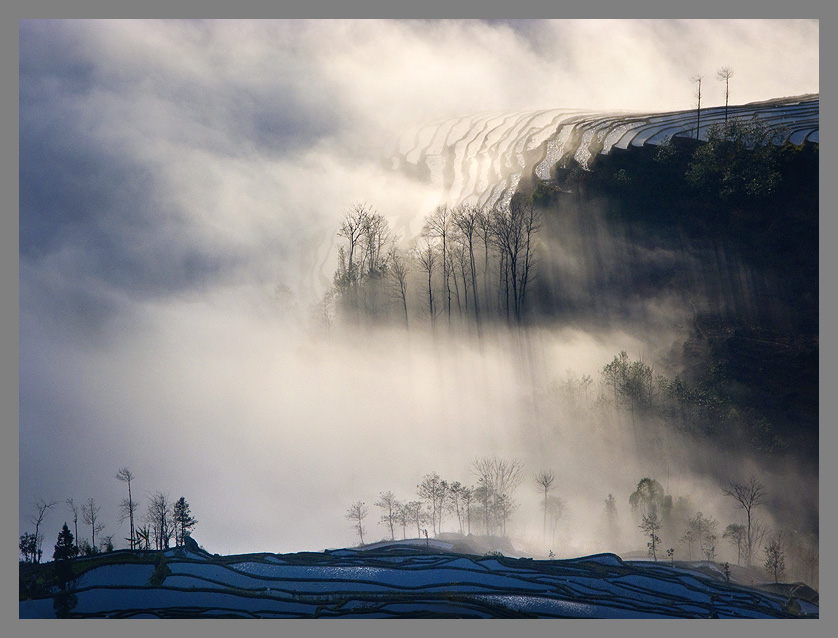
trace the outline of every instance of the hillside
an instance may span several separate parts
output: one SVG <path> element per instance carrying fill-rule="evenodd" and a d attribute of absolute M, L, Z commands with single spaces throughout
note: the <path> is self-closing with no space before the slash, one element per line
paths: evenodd
<path fill-rule="evenodd" d="M 735 575 L 728 583 L 718 565 L 623 560 L 609 553 L 568 560 L 538 560 L 506 557 L 497 552 L 483 555 L 468 553 L 468 546 L 435 540 L 416 540 L 377 544 L 365 548 L 330 550 L 321 553 L 212 555 L 192 544 L 187 548 L 170 549 L 163 552 L 119 552 L 74 561 L 75 582 L 68 595 L 53 587 L 20 602 L 20 618 L 115 618 L 755 618 L 819 618 L 817 595 L 806 587 L 781 585 L 773 592 L 737 583 Z M 49 572 L 53 565 L 30 566 L 26 574 Z"/>

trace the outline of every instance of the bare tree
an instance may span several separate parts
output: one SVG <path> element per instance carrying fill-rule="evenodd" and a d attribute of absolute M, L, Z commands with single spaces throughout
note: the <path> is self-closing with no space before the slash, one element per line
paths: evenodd
<path fill-rule="evenodd" d="M 431 515 L 432 528 L 435 536 L 441 529 L 443 508 L 448 495 L 449 487 L 448 482 L 440 478 L 436 471 L 425 476 L 422 481 L 417 487 L 417 492 L 420 497 L 427 502 Z"/>
<path fill-rule="evenodd" d="M 450 279 L 451 271 L 449 242 L 453 223 L 453 214 L 451 209 L 446 205 L 441 205 L 436 208 L 434 212 L 427 219 L 427 232 L 430 237 L 436 238 L 441 242 L 442 265 L 443 282 L 446 293 L 446 305 L 449 327 L 451 324 L 451 292 Z"/>
<path fill-rule="evenodd" d="M 146 520 L 155 543 L 155 548 L 159 550 L 168 548 L 171 540 L 174 534 L 174 528 L 172 518 L 173 513 L 172 504 L 168 496 L 161 492 L 157 492 L 149 498 L 149 502 L 146 514 Z"/>
<path fill-rule="evenodd" d="M 439 251 L 435 243 L 427 234 L 423 234 L 414 252 L 415 258 L 421 270 L 427 274 L 427 308 L 432 328 L 435 328 L 438 311 L 435 301 L 433 286 L 433 275 L 437 267 Z"/>
<path fill-rule="evenodd" d="M 34 536 L 35 544 L 35 552 L 33 557 L 35 563 L 40 563 L 42 555 L 42 547 L 43 537 L 40 531 L 40 528 L 48 511 L 52 509 L 57 503 L 56 501 L 47 501 L 40 497 L 36 497 L 34 502 L 36 513 L 28 516 L 29 522 L 33 524 L 35 528 Z"/>
<path fill-rule="evenodd" d="M 544 499 L 543 508 L 544 512 L 543 533 L 546 539 L 547 519 L 547 504 L 548 492 L 553 489 L 552 485 L 555 479 L 554 474 L 552 470 L 543 470 L 534 476 L 534 481 L 538 487 L 539 491 L 543 491 Z"/>
<path fill-rule="evenodd" d="M 386 492 L 381 492 L 379 500 L 374 504 L 382 510 L 382 514 L 380 518 L 380 522 L 388 526 L 391 533 L 391 540 L 395 540 L 395 531 L 394 533 L 395 524 L 398 520 L 398 510 L 399 504 L 391 490 Z"/>
<path fill-rule="evenodd" d="M 662 528 L 662 525 L 658 518 L 657 511 L 652 511 L 651 513 L 642 517 L 642 522 L 639 527 L 651 538 L 647 544 L 649 556 L 653 557 L 654 561 L 657 561 L 656 551 L 657 547 L 660 542 L 660 538 L 657 536 L 657 532 Z"/>
<path fill-rule="evenodd" d="M 512 494 L 523 479 L 523 463 L 517 460 L 511 461 L 492 456 L 476 458 L 472 463 L 472 473 L 478 478 L 478 491 L 476 495 L 483 504 L 487 535 L 489 531 L 489 523 L 495 519 L 500 523 L 501 529 L 505 530 L 507 519 L 515 507 Z"/>
<path fill-rule="evenodd" d="M 729 90 L 729 80 L 734 74 L 733 69 L 727 66 L 719 68 L 716 74 L 716 79 L 725 83 L 725 122 L 727 122 L 728 118 Z"/>
<path fill-rule="evenodd" d="M 746 543 L 745 552 L 746 566 L 750 566 L 755 545 L 754 522 L 754 509 L 764 503 L 766 495 L 765 486 L 753 473 L 745 482 L 731 482 L 722 490 L 724 494 L 733 498 L 746 513 Z"/>
<path fill-rule="evenodd" d="M 551 544 L 555 543 L 558 524 L 559 522 L 566 512 L 567 506 L 564 500 L 560 497 L 553 495 L 549 495 L 546 502 L 547 504 L 546 510 L 548 514 L 548 519 L 551 531 L 550 538 Z"/>
<path fill-rule="evenodd" d="M 746 527 L 743 525 L 731 523 L 726 528 L 723 534 L 723 538 L 728 540 L 733 545 L 737 548 L 737 565 L 741 565 L 741 557 L 742 551 L 746 544 Z"/>
<path fill-rule="evenodd" d="M 365 257 L 361 241 L 368 230 L 368 222 L 373 210 L 365 204 L 356 204 L 345 214 L 336 236 L 346 239 L 346 245 L 338 248 L 338 267 L 334 279 L 335 286 L 339 293 L 344 305 L 349 311 L 356 322 L 360 319 L 359 312 L 358 288 L 362 274 L 362 264 Z"/>
<path fill-rule="evenodd" d="M 764 566 L 773 577 L 776 584 L 780 578 L 785 572 L 785 555 L 782 533 L 774 536 L 764 548 L 766 559 Z"/>
<path fill-rule="evenodd" d="M 360 544 L 364 545 L 363 533 L 364 531 L 363 521 L 368 514 L 368 509 L 363 501 L 357 501 L 348 508 L 345 518 L 353 522 L 354 529 L 358 532 L 360 539 Z"/>
<path fill-rule="evenodd" d="M 691 81 L 696 83 L 697 85 L 696 95 L 697 99 L 697 106 L 696 115 L 697 121 L 696 130 L 696 134 L 695 138 L 699 140 L 700 134 L 700 124 L 701 102 L 701 85 L 703 80 L 703 76 L 699 74 L 696 74 L 691 77 Z"/>
<path fill-rule="evenodd" d="M 78 546 L 78 523 L 79 511 L 72 498 L 68 498 L 65 502 L 70 509 L 73 514 L 74 532 L 74 537 Z"/>
<path fill-rule="evenodd" d="M 130 549 L 134 550 L 136 541 L 135 536 L 134 514 L 138 504 L 132 499 L 131 482 L 134 478 L 133 474 L 126 466 L 117 471 L 116 478 L 119 480 L 127 483 L 128 491 L 128 499 L 123 499 L 120 503 L 120 515 L 119 522 L 121 523 L 128 519 L 129 521 L 129 543 Z"/>
<path fill-rule="evenodd" d="M 406 511 L 408 520 L 416 525 L 417 531 L 417 538 L 421 536 L 422 527 L 426 522 L 426 516 L 423 510 L 423 505 L 421 501 L 410 501 L 404 505 Z"/>
<path fill-rule="evenodd" d="M 501 255 L 501 274 L 504 284 L 506 313 L 509 318 L 510 304 L 513 316 L 516 322 L 520 322 L 523 316 L 527 287 L 535 264 L 534 243 L 536 233 L 540 227 L 540 215 L 530 198 L 515 194 L 507 206 L 496 207 L 493 211 L 491 217 L 492 238 Z M 509 293 L 511 285 L 511 300 Z"/>
<path fill-rule="evenodd" d="M 480 317 L 479 298 L 476 278 L 475 251 L 475 239 L 480 231 L 480 217 L 481 211 L 479 207 L 472 205 L 461 205 L 454 210 L 453 224 L 458 228 L 468 256 L 468 267 L 470 275 L 475 318 L 479 333 L 480 327 Z"/>
<path fill-rule="evenodd" d="M 407 301 L 407 280 L 409 271 L 409 267 L 407 261 L 397 249 L 392 249 L 389 259 L 390 266 L 389 273 L 392 294 L 399 300 L 402 307 L 404 315 L 405 327 L 409 329 L 409 323 Z"/>
<path fill-rule="evenodd" d="M 96 549 L 96 544 L 95 537 L 97 533 L 102 531 L 105 527 L 103 523 L 99 522 L 98 514 L 101 508 L 101 506 L 96 505 L 94 497 L 89 497 L 81 509 L 84 523 L 91 526 L 91 547 Z"/>

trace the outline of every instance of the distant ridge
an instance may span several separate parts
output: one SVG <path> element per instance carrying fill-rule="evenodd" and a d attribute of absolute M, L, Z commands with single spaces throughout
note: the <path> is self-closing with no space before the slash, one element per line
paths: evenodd
<path fill-rule="evenodd" d="M 599 155 L 618 149 L 659 144 L 671 137 L 696 137 L 696 109 L 656 113 L 606 112 L 601 113 L 567 109 L 552 109 L 509 113 L 487 113 L 438 121 L 414 128 L 394 140 L 385 153 L 392 169 L 423 175 L 432 187 L 427 202 L 470 203 L 489 206 L 509 200 L 523 179 L 550 180 L 555 167 L 565 167 L 573 160 L 583 169 L 590 170 Z M 757 119 L 770 124 L 783 126 L 788 130 L 784 140 L 794 144 L 819 143 L 819 93 L 728 106 L 728 119 Z M 711 125 L 725 122 L 725 106 L 701 109 L 698 139 L 704 139 Z"/>

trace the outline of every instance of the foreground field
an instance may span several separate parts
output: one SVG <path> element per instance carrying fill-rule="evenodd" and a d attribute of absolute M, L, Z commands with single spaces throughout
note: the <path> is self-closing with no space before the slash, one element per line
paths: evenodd
<path fill-rule="evenodd" d="M 76 618 L 341 618 L 768 618 L 819 617 L 817 597 L 789 586 L 771 592 L 729 582 L 718 569 L 624 560 L 610 553 L 569 560 L 540 560 L 460 553 L 451 544 L 417 541 L 409 543 L 384 543 L 366 548 L 280 555 L 256 554 L 222 557 L 204 552 L 196 547 L 158 552 L 121 552 L 76 561 L 76 579 L 69 596 L 54 588 L 41 597 L 20 601 L 20 618 L 53 618 L 57 615 Z"/>

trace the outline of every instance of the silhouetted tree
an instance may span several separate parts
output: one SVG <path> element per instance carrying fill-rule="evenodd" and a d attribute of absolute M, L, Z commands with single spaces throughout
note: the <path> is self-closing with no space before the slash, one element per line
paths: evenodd
<path fill-rule="evenodd" d="M 750 567 L 755 545 L 754 522 L 754 509 L 764 503 L 766 495 L 764 483 L 752 474 L 745 482 L 731 482 L 721 491 L 736 501 L 739 507 L 745 511 L 746 517 L 746 542 L 745 551 L 746 565 Z"/>
<path fill-rule="evenodd" d="M 137 544 L 137 548 L 141 548 L 145 550 L 149 550 L 151 542 L 151 530 L 148 525 L 144 525 L 136 528 Z"/>
<path fill-rule="evenodd" d="M 746 527 L 743 525 L 732 523 L 728 525 L 723 533 L 723 538 L 728 540 L 733 545 L 737 548 L 737 565 L 740 565 L 741 561 L 741 556 L 743 549 L 746 545 L 747 541 L 747 536 Z"/>
<path fill-rule="evenodd" d="M 174 529 L 176 546 L 184 546 L 186 538 L 191 535 L 191 531 L 199 521 L 193 517 L 188 503 L 182 495 L 175 503 L 173 507 L 172 520 Z"/>
<path fill-rule="evenodd" d="M 507 519 L 516 506 L 512 498 L 513 493 L 523 479 L 524 464 L 518 460 L 507 460 L 494 456 L 477 458 L 472 463 L 472 472 L 478 479 L 478 491 L 476 495 L 483 506 L 484 512 L 484 521 L 489 535 L 490 525 L 498 525 L 505 531 Z"/>
<path fill-rule="evenodd" d="M 149 526 L 150 533 L 154 540 L 156 550 L 161 550 L 168 548 L 174 532 L 172 517 L 173 511 L 172 504 L 168 496 L 161 492 L 157 492 L 149 498 L 149 502 L 146 513 L 146 521 Z"/>
<path fill-rule="evenodd" d="M 432 528 L 435 536 L 441 529 L 443 508 L 448 495 L 449 487 L 448 482 L 440 478 L 438 474 L 435 472 L 425 476 L 422 481 L 417 487 L 417 493 L 423 500 L 427 502 L 431 517 Z"/>
<path fill-rule="evenodd" d="M 392 293 L 398 300 L 402 308 L 404 315 L 405 327 L 409 329 L 409 320 L 407 302 L 407 282 L 409 271 L 408 262 L 398 250 L 393 249 L 389 259 L 390 264 L 389 273 Z"/>
<path fill-rule="evenodd" d="M 696 128 L 696 132 L 695 139 L 699 139 L 700 135 L 700 125 L 701 103 L 701 87 L 703 79 L 703 76 L 699 74 L 696 74 L 691 77 L 691 81 L 696 83 L 697 85 L 696 95 L 697 99 L 696 120 L 697 121 Z"/>
<path fill-rule="evenodd" d="M 441 245 L 442 267 L 443 282 L 446 293 L 446 306 L 449 328 L 451 324 L 451 288 L 450 284 L 451 268 L 450 251 L 449 242 L 452 230 L 453 218 L 453 211 L 446 205 L 440 205 L 435 210 L 426 220 L 426 232 L 429 237 L 438 239 Z"/>
<path fill-rule="evenodd" d="M 468 267 L 474 304 L 475 319 L 479 331 L 480 323 L 479 297 L 477 289 L 475 257 L 475 239 L 480 229 L 480 208 L 473 205 L 462 205 L 455 208 L 453 222 L 459 231 L 468 259 Z"/>
<path fill-rule="evenodd" d="M 379 500 L 375 502 L 375 506 L 379 507 L 382 511 L 380 522 L 388 526 L 391 533 L 391 540 L 395 540 L 395 524 L 398 519 L 398 510 L 399 504 L 391 490 L 386 492 L 380 492 Z"/>
<path fill-rule="evenodd" d="M 643 516 L 641 525 L 639 526 L 650 539 L 647 544 L 649 556 L 653 557 L 654 561 L 657 561 L 656 552 L 657 547 L 661 539 L 657 536 L 657 532 L 663 527 L 655 510 L 650 513 Z"/>
<path fill-rule="evenodd" d="M 82 507 L 81 509 L 84 523 L 91 526 L 91 541 L 90 546 L 95 549 L 97 547 L 95 539 L 96 534 L 104 530 L 104 524 L 100 522 L 98 516 L 101 506 L 96 505 L 94 497 L 90 497 Z"/>
<path fill-rule="evenodd" d="M 629 503 L 633 511 L 639 512 L 641 516 L 648 514 L 655 513 L 660 517 L 666 505 L 667 501 L 664 489 L 658 481 L 649 477 L 645 477 L 638 482 L 636 489 L 629 497 Z"/>
<path fill-rule="evenodd" d="M 435 243 L 427 234 L 423 234 L 420 238 L 419 242 L 413 254 L 420 270 L 426 274 L 427 284 L 427 306 L 428 314 L 432 328 L 435 328 L 438 309 L 435 299 L 433 285 L 433 276 L 437 266 L 439 250 Z"/>
<path fill-rule="evenodd" d="M 65 502 L 70 509 L 73 514 L 74 532 L 74 537 L 78 543 L 79 536 L 78 535 L 78 525 L 79 511 L 72 498 L 68 498 Z"/>
<path fill-rule="evenodd" d="M 689 560 L 692 560 L 692 545 L 697 542 L 701 552 L 704 556 L 706 560 L 711 561 L 715 551 L 717 521 L 712 517 L 705 517 L 700 511 L 686 521 L 687 529 L 682 538 L 682 542 L 686 542 L 688 546 Z"/>
<path fill-rule="evenodd" d="M 405 507 L 408 519 L 411 523 L 415 524 L 417 529 L 417 537 L 420 537 L 422 532 L 422 526 L 426 524 L 427 520 L 423 509 L 423 505 L 421 501 L 410 501 L 403 506 Z"/>
<path fill-rule="evenodd" d="M 135 546 L 135 534 L 134 515 L 138 504 L 132 499 L 131 482 L 135 477 L 127 467 L 123 467 L 117 471 L 116 478 L 121 481 L 127 483 L 128 491 L 128 499 L 123 499 L 120 503 L 120 515 L 119 522 L 121 523 L 128 519 L 129 521 L 129 548 L 133 550 Z"/>
<path fill-rule="evenodd" d="M 36 513 L 28 516 L 29 522 L 33 524 L 35 528 L 34 536 L 35 540 L 35 551 L 33 557 L 35 563 L 40 563 L 42 555 L 42 547 L 43 537 L 40 532 L 40 528 L 45 518 L 47 512 L 58 503 L 54 501 L 47 501 L 38 496 L 34 501 Z"/>
<path fill-rule="evenodd" d="M 522 322 L 525 304 L 527 288 L 535 265 L 535 235 L 540 227 L 540 215 L 531 198 L 516 193 L 507 206 L 497 206 L 492 210 L 491 221 L 492 239 L 502 256 L 502 273 L 505 285 L 511 286 L 511 309 L 516 322 Z M 506 305 L 507 317 L 510 309 L 508 300 Z"/>
<path fill-rule="evenodd" d="M 74 558 L 79 554 L 79 549 L 75 544 L 73 535 L 65 521 L 61 531 L 58 535 L 57 542 L 54 548 L 53 558 L 55 562 L 55 572 L 62 591 L 66 591 L 68 585 L 73 579 L 73 569 L 70 563 L 70 559 Z"/>
<path fill-rule="evenodd" d="M 99 547 L 102 552 L 114 552 L 113 538 L 113 534 L 109 534 L 102 537 Z"/>
<path fill-rule="evenodd" d="M 728 118 L 729 90 L 729 80 L 734 74 L 733 70 L 729 67 L 725 66 L 717 70 L 716 79 L 725 83 L 725 122 L 727 122 Z"/>
<path fill-rule="evenodd" d="M 37 539 L 35 534 L 28 532 L 26 532 L 19 537 L 19 550 L 21 555 L 23 556 L 24 562 L 34 562 L 36 556 L 38 551 Z"/>
<path fill-rule="evenodd" d="M 353 526 L 359 535 L 361 545 L 364 545 L 363 535 L 364 531 L 363 521 L 366 517 L 368 513 L 368 509 L 363 501 L 357 501 L 349 507 L 345 516 L 347 519 L 353 522 Z"/>
<path fill-rule="evenodd" d="M 785 573 L 785 555 L 781 536 L 775 536 L 770 541 L 767 546 L 763 547 L 766 558 L 764 565 L 766 569 L 774 579 L 775 583 L 779 582 L 779 578 Z"/>

